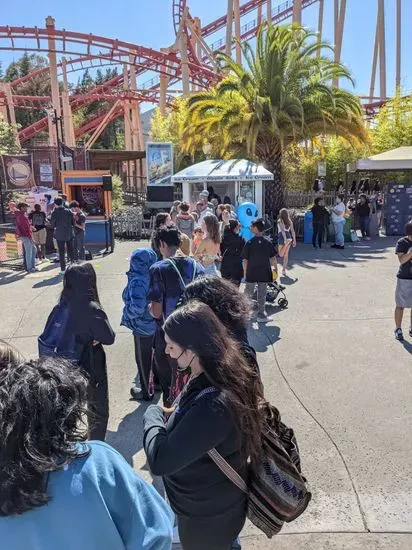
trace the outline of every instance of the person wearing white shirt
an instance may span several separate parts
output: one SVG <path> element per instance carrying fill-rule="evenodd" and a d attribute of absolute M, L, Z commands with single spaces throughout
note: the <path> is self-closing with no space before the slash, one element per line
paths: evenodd
<path fill-rule="evenodd" d="M 344 236 L 343 231 L 345 222 L 345 218 L 344 216 L 345 212 L 344 195 L 338 195 L 336 199 L 336 203 L 332 209 L 332 221 L 334 226 L 335 234 L 335 243 L 331 248 L 344 249 Z"/>

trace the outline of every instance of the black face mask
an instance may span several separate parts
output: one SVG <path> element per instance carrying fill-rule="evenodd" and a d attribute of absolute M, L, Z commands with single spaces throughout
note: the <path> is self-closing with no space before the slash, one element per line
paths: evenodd
<path fill-rule="evenodd" d="M 189 369 L 190 368 L 193 361 L 195 357 L 195 355 L 193 355 L 193 356 L 189 363 L 186 367 L 181 367 L 178 365 L 177 364 L 177 369 L 179 372 L 183 372 Z M 179 360 L 181 356 L 185 353 L 186 350 L 183 350 L 182 352 L 176 360 L 177 361 Z"/>

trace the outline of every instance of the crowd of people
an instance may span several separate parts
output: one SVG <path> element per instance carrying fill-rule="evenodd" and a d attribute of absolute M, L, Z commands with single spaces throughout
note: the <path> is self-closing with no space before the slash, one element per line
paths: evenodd
<path fill-rule="evenodd" d="M 26 270 L 30 273 L 39 270 L 36 266 L 36 259 L 40 262 L 46 261 L 47 230 L 50 229 L 53 233 L 53 245 L 58 254 L 62 276 L 66 268 L 66 253 L 70 262 L 85 261 L 85 250 L 84 243 L 86 227 L 86 218 L 77 201 L 72 201 L 69 205 L 66 195 L 62 194 L 52 201 L 50 196 L 50 203 L 47 208 L 47 214 L 42 210 L 40 204 L 35 204 L 32 212 L 28 213 L 29 205 L 23 202 L 19 203 L 15 212 L 16 230 L 16 236 L 21 238 L 22 243 Z"/>
<path fill-rule="evenodd" d="M 345 205 L 345 194 L 339 193 L 336 197 L 334 204 L 329 211 L 325 206 L 323 195 L 317 196 L 311 209 L 313 226 L 312 243 L 314 248 L 322 248 L 328 229 L 331 220 L 335 236 L 335 241 L 331 248 L 344 250 L 345 246 L 344 229 L 348 215 L 354 215 L 354 221 L 351 238 L 355 240 L 358 238 L 356 228 L 360 228 L 361 236 L 365 241 L 370 240 L 373 235 L 377 236 L 382 219 L 382 196 L 378 194 L 369 196 L 365 193 L 361 193 L 358 198 L 350 197 Z"/>
<path fill-rule="evenodd" d="M 62 547 L 67 533 L 57 528 L 59 516 L 68 515 L 68 524 L 80 526 L 74 536 L 75 548 L 170 548 L 174 525 L 184 550 L 240 548 L 237 538 L 246 519 L 246 495 L 209 459 L 208 452 L 214 448 L 241 477 L 246 478 L 247 462 L 259 453 L 264 418 L 259 403 L 265 399 L 255 351 L 248 341 L 247 325 L 254 314 L 252 300 L 257 290 L 257 322 L 267 322 L 266 291 L 276 267 L 277 247 L 264 235 L 265 222 L 258 218 L 252 224 L 253 238 L 246 243 L 239 234 L 240 227 L 232 208 L 202 202 L 197 220 L 184 202 L 171 212 L 158 214 L 150 248 L 139 248 L 132 253 L 127 284 L 123 292 L 124 307 L 121 323 L 132 331 L 138 375 L 130 390 L 133 399 L 150 402 L 161 391 L 163 405 L 150 405 L 144 416 L 144 447 L 152 474 L 162 476 L 167 496 L 167 504 L 104 442 L 109 418 L 109 396 L 105 346 L 115 343 L 115 334 L 98 296 L 96 273 L 91 263 L 72 261 L 64 271 L 63 290 L 39 338 L 39 360 L 26 361 L 5 343 L 0 348 L 0 430 L 1 436 L 0 457 L 0 493 L 0 535 L 10 548 L 27 548 L 34 537 L 45 549 Z M 67 208 L 60 196 L 49 218 L 61 256 L 73 257 L 74 231 L 78 204 Z M 281 257 L 287 258 L 289 247 L 297 243 L 289 216 L 282 214 L 278 228 L 284 239 Z M 47 223 L 44 218 L 32 216 L 33 227 Z M 20 219 L 26 219 L 26 205 L 19 205 Z M 246 283 L 245 293 L 238 291 L 242 280 Z M 196 228 L 201 239 L 196 245 Z"/>
<path fill-rule="evenodd" d="M 150 405 L 144 416 L 144 446 L 151 472 L 163 478 L 168 504 L 132 470 L 117 452 L 104 443 L 109 412 L 106 358 L 103 346 L 113 344 L 115 335 L 98 297 L 96 275 L 91 263 L 72 264 L 66 269 L 60 301 L 51 313 L 40 342 L 47 346 L 47 326 L 68 307 L 70 314 L 53 356 L 41 356 L 38 360 L 25 361 L 15 349 L 4 343 L 0 347 L 0 535 L 6 548 L 24 549 L 36 540 L 42 549 L 69 548 L 83 549 L 170 548 L 175 523 L 183 549 L 203 550 L 240 548 L 237 538 L 246 519 L 246 496 L 210 459 L 207 453 L 213 448 L 245 479 L 248 460 L 258 454 L 264 419 L 259 403 L 264 400 L 256 354 L 248 341 L 247 327 L 251 314 L 250 300 L 231 282 L 215 275 L 206 276 L 203 266 L 194 259 L 179 253 L 180 234 L 175 225 L 161 225 L 156 231 L 154 242 L 163 259 L 159 261 L 154 249 L 137 249 L 132 255 L 127 287 L 123 294 L 125 305 L 121 322 L 133 331 L 140 388 L 132 387 L 132 397 L 150 401 L 159 389 L 163 394 L 163 406 Z M 267 274 L 270 270 L 271 249 L 268 253 Z"/>
<path fill-rule="evenodd" d="M 167 501 L 145 482 L 105 440 L 109 416 L 109 395 L 105 346 L 114 344 L 115 334 L 98 295 L 96 273 L 91 263 L 75 261 L 84 241 L 84 218 L 77 203 L 66 204 L 63 197 L 57 197 L 48 219 L 38 206 L 28 217 L 26 204 L 20 204 L 16 222 L 25 247 L 33 245 L 33 235 L 39 232 L 36 252 L 44 258 L 43 237 L 47 222 L 54 228 L 64 280 L 62 293 L 39 338 L 39 359 L 26 361 L 18 351 L 6 343 L 0 343 L 0 537 L 6 548 L 22 550 L 36 544 L 44 550 L 63 548 L 81 550 L 170 549 L 177 530 L 183 550 L 227 550 L 240 548 L 238 536 L 246 520 L 246 495 L 209 457 L 214 449 L 241 478 L 246 480 L 248 463 L 255 460 L 262 447 L 265 397 L 256 354 L 248 339 L 248 321 L 267 322 L 266 301 L 267 284 L 273 283 L 279 255 L 286 276 L 290 251 L 296 244 L 296 234 L 288 210 L 281 209 L 277 223 L 278 245 L 265 236 L 266 222 L 259 217 L 252 222 L 253 238 L 245 242 L 239 233 L 240 225 L 230 205 L 210 204 L 205 194 L 192 213 L 187 203 L 175 204 L 170 213 L 158 213 L 150 248 L 136 248 L 130 259 L 121 324 L 132 330 L 137 377 L 130 390 L 133 399 L 150 403 L 161 392 L 163 404 L 150 404 L 144 413 L 143 445 L 151 472 L 163 478 Z M 408 222 L 405 237 L 398 242 L 396 251 L 400 263 L 396 299 L 396 339 L 403 340 L 401 325 L 404 309 L 412 306 L 412 222 Z M 314 228 L 313 245 L 321 247 L 328 214 L 320 196 L 312 209 Z M 339 196 L 331 212 L 337 238 L 336 247 L 342 247 L 345 204 Z M 366 202 L 361 196 L 357 205 L 359 217 L 367 218 Z M 65 268 L 66 251 L 73 261 Z M 245 293 L 240 292 L 240 282 L 245 281 Z M 27 267 L 34 270 L 31 255 Z M 360 225 L 367 232 L 366 219 Z M 252 304 L 256 294 L 257 312 Z"/>

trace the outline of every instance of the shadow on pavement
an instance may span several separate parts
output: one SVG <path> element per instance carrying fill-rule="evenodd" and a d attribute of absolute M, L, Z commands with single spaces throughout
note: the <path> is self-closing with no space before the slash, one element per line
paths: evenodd
<path fill-rule="evenodd" d="M 152 404 L 156 404 L 160 396 L 157 394 L 153 401 L 136 403 L 137 407 L 133 412 L 126 415 L 121 421 L 118 426 L 117 431 L 112 431 L 108 430 L 106 436 L 106 442 L 111 445 L 126 459 L 129 464 L 133 466 L 133 458 L 143 447 L 143 432 L 142 428 L 143 424 L 143 416 L 148 407 Z"/>
<path fill-rule="evenodd" d="M 26 277 L 27 273 L 26 272 L 6 271 L 2 271 L 4 272 L 0 272 L 0 286 L 10 284 L 20 280 Z"/>
<path fill-rule="evenodd" d="M 54 276 L 43 280 L 38 282 L 33 285 L 33 288 L 41 288 L 49 286 L 52 286 L 61 283 L 63 279 L 63 278 L 58 274 Z"/>
<path fill-rule="evenodd" d="M 250 345 L 258 352 L 265 352 L 274 344 L 280 339 L 280 328 L 276 326 L 269 326 L 261 324 L 252 323 L 249 325 L 248 334 Z"/>
<path fill-rule="evenodd" d="M 406 341 L 403 341 L 402 344 L 404 348 L 408 353 L 412 355 L 412 344 Z"/>
<path fill-rule="evenodd" d="M 340 250 L 332 249 L 329 242 L 324 248 L 315 250 L 311 245 L 299 243 L 297 248 L 291 252 L 289 262 L 289 267 L 298 266 L 308 269 L 317 269 L 320 265 L 324 265 L 341 268 L 345 268 L 348 263 L 362 263 L 371 260 L 380 260 L 385 258 L 384 254 L 394 248 L 397 239 L 381 237 L 375 241 L 371 241 L 354 243 L 345 243 L 345 250 Z M 283 280 L 281 284 L 285 284 Z"/>

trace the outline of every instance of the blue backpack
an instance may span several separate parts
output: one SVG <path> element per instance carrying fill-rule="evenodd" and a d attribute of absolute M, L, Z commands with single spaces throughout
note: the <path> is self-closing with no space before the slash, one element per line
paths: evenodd
<path fill-rule="evenodd" d="M 71 313 L 69 305 L 63 302 L 55 306 L 50 314 L 43 332 L 38 338 L 38 345 L 39 357 L 49 356 L 53 357 L 58 356 L 74 361 L 79 362 L 83 352 L 84 346 L 76 341 L 76 335 L 69 328 Z"/>

